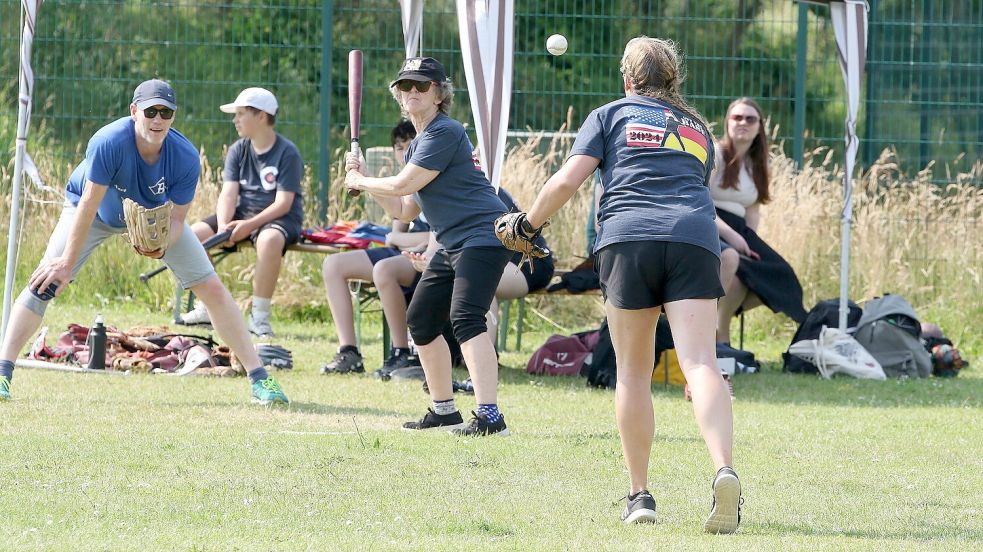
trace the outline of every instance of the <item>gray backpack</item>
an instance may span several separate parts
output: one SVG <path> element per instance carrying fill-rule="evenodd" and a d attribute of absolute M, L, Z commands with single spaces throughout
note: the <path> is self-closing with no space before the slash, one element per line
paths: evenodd
<path fill-rule="evenodd" d="M 900 378 L 904 377 L 917 378 L 928 377 L 932 372 L 931 358 L 920 340 L 920 324 L 912 307 L 906 300 L 897 295 L 887 295 L 871 300 L 866 303 L 854 337 L 880 364 L 888 377 Z"/>

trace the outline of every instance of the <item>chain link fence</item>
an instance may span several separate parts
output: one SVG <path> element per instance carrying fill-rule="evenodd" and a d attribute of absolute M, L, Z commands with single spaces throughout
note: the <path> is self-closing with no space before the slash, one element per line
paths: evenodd
<path fill-rule="evenodd" d="M 347 51 L 357 48 L 365 53 L 364 145 L 385 145 L 399 112 L 386 87 L 404 57 L 399 5 L 395 0 L 158 0 L 46 0 L 39 13 L 33 59 L 36 81 L 30 150 L 58 156 L 68 165 L 78 161 L 86 139 L 100 126 L 126 113 L 133 87 L 142 80 L 154 76 L 171 80 L 179 94 L 180 116 L 175 126 L 201 146 L 213 165 L 222 163 L 223 149 L 237 137 L 228 117 L 217 110 L 246 86 L 264 86 L 276 92 L 282 107 L 277 129 L 297 144 L 323 192 L 329 162 L 345 144 Z M 673 38 L 687 57 L 688 76 L 684 88 L 689 99 L 719 129 L 728 102 L 743 94 L 759 99 L 785 152 L 801 160 L 803 150 L 826 146 L 841 151 L 845 100 L 828 8 L 782 0 L 743 0 L 731 2 L 650 0 L 646 1 L 532 0 L 516 3 L 514 88 L 510 128 L 513 132 L 558 130 L 567 123 L 573 132 L 591 109 L 620 95 L 618 61 L 626 39 L 641 34 Z M 914 172 L 934 160 L 959 173 L 983 157 L 983 0 L 871 0 L 870 37 L 865 96 L 860 119 L 861 159 L 869 165 L 884 148 L 894 147 L 905 170 Z M 428 0 L 425 6 L 422 52 L 443 61 L 458 87 L 454 117 L 471 120 L 459 48 L 455 3 L 451 0 Z M 20 5 L 17 0 L 0 0 L 0 163 L 10 162 L 15 130 Z M 553 57 L 544 50 L 547 35 L 563 33 L 571 44 L 565 56 Z M 795 104 L 805 107 L 796 118 Z"/>

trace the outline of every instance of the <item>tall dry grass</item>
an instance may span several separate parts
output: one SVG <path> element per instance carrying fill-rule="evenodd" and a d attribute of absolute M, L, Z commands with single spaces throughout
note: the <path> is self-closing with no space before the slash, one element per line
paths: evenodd
<path fill-rule="evenodd" d="M 983 175 L 983 162 L 965 173 L 948 175 L 949 185 L 932 184 L 932 175 L 945 170 L 931 165 L 916 175 L 902 174 L 892 153 L 887 150 L 868 171 L 855 180 L 849 288 L 852 300 L 860 301 L 888 292 L 906 296 L 923 319 L 937 322 L 958 344 L 976 354 L 983 352 L 983 284 L 983 190 L 971 184 Z M 760 234 L 790 261 L 804 286 L 806 309 L 820 299 L 835 297 L 839 292 L 840 211 L 843 205 L 840 161 L 824 148 L 809 153 L 802 171 L 776 147 L 771 155 L 773 202 L 763 207 Z M 136 256 L 122 239 L 114 239 L 91 259 L 85 271 L 63 299 L 108 307 L 121 300 L 142 302 L 165 311 L 173 299 L 173 278 L 161 275 L 148 285 L 140 284 L 138 274 L 155 266 L 157 262 Z M 40 191 L 29 185 L 26 189 L 17 283 L 22 286 L 40 257 L 60 210 L 62 185 L 73 167 L 46 163 L 44 153 L 36 155 L 42 175 L 54 191 Z M 571 143 L 560 138 L 548 140 L 540 136 L 522 141 L 507 152 L 502 183 L 524 208 L 530 206 L 542 185 L 563 161 Z M 320 281 L 320 256 L 287 254 L 275 300 L 280 310 L 300 316 L 322 318 L 328 317 Z M 590 207 L 590 186 L 586 184 L 554 218 L 545 234 L 562 267 L 574 265 L 584 253 L 586 220 Z M 529 303 L 533 311 L 569 330 L 597 324 L 604 313 L 597 298 L 536 298 Z M 306 225 L 330 225 L 330 221 L 364 219 L 369 199 L 350 200 L 344 192 L 341 150 L 337 151 L 332 168 L 327 220 L 318 219 L 319 206 L 312 196 L 306 202 Z M 251 294 L 253 252 L 231 256 L 216 268 L 239 301 L 245 303 Z M 750 336 L 786 344 L 795 328 L 791 321 L 758 308 L 748 318 Z M 221 186 L 221 169 L 203 154 L 203 173 L 190 220 L 197 220 L 212 212 Z M 4 235 L 10 222 L 10 166 L 0 168 L 3 185 L 0 215 Z M 305 174 L 305 189 L 314 189 L 314 174 Z M 531 316 L 526 322 L 535 324 L 541 317 Z M 0 249 L 6 256 L 6 240 Z"/>

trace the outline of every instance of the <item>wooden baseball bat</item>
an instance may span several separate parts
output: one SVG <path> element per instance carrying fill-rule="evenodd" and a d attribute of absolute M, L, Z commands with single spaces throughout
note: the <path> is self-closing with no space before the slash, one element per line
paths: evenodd
<path fill-rule="evenodd" d="M 351 153 L 358 157 L 360 152 L 359 147 L 360 113 L 362 101 L 362 81 L 363 77 L 362 52 L 358 50 L 349 51 L 348 91 L 351 143 Z M 348 194 L 352 197 L 357 197 L 361 194 L 359 190 L 349 189 Z"/>

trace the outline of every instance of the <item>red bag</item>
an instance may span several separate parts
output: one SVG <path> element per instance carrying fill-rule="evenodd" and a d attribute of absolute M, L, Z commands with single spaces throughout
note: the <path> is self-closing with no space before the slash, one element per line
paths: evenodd
<path fill-rule="evenodd" d="M 579 376 L 586 359 L 592 354 L 591 340 L 596 343 L 596 331 L 570 336 L 553 335 L 538 349 L 534 352 L 527 365 L 527 372 L 533 374 Z"/>

